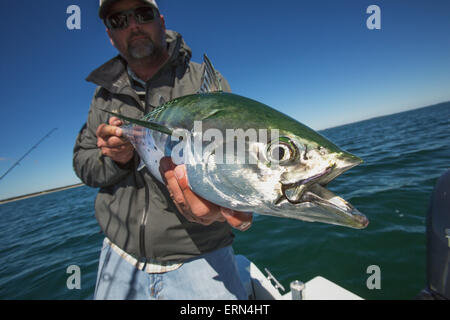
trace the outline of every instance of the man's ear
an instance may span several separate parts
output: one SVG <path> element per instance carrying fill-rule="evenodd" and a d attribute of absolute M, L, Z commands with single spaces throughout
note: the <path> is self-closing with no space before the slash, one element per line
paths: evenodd
<path fill-rule="evenodd" d="M 112 37 L 111 32 L 107 27 L 106 31 L 110 40 L 110 42 L 115 48 L 116 46 Z"/>
<path fill-rule="evenodd" d="M 160 19 L 162 24 L 163 29 L 166 30 L 165 24 L 165 20 L 163 15 L 160 15 Z"/>

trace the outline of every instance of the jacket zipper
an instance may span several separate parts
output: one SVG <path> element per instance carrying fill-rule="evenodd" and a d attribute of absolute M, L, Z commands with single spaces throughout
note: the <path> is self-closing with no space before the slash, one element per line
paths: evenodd
<path fill-rule="evenodd" d="M 143 259 L 145 264 L 147 261 L 146 257 L 145 236 L 145 227 L 147 223 L 148 218 L 148 214 L 149 208 L 148 209 L 149 203 L 149 191 L 148 187 L 146 183 L 144 183 L 145 191 L 145 206 L 144 210 L 140 224 L 139 231 L 139 239 L 140 253 L 141 259 Z"/>

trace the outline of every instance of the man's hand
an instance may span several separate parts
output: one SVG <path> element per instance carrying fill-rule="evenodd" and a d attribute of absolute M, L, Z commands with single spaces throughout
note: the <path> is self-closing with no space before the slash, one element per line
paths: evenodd
<path fill-rule="evenodd" d="M 253 216 L 252 213 L 248 213 L 240 212 L 218 206 L 198 196 L 189 188 L 185 165 L 175 166 L 170 157 L 161 158 L 160 166 L 161 176 L 165 179 L 166 185 L 173 200 L 179 211 L 185 216 L 188 221 L 195 222 L 205 225 L 209 225 L 217 221 L 223 222 L 227 221 L 231 226 L 241 231 L 244 231 L 250 228 Z"/>
<path fill-rule="evenodd" d="M 109 125 L 105 124 L 101 124 L 97 129 L 96 133 L 97 137 L 97 145 L 101 150 L 102 154 L 110 158 L 117 163 L 121 165 L 125 165 L 127 163 L 133 158 L 134 154 L 134 148 L 132 144 L 128 141 L 122 138 L 122 131 L 119 127 L 123 125 L 123 123 L 120 119 L 116 117 L 109 118 Z"/>

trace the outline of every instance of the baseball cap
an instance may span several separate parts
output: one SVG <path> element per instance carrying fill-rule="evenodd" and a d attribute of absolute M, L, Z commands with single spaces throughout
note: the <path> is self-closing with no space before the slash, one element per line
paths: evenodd
<path fill-rule="evenodd" d="M 117 2 L 121 1 L 123 0 L 100 0 L 99 17 L 103 20 L 105 19 L 108 12 L 112 5 Z M 159 10 L 158 6 L 155 0 L 140 0 L 141 2 L 149 4 Z"/>

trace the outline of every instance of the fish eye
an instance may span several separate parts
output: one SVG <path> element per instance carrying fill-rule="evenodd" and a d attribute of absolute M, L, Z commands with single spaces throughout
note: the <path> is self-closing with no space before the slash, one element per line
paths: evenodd
<path fill-rule="evenodd" d="M 290 151 L 286 146 L 277 146 L 271 149 L 271 158 L 274 159 L 278 159 L 281 161 L 286 160 L 285 157 L 289 155 Z"/>
<path fill-rule="evenodd" d="M 281 164 L 286 164 L 293 161 L 297 158 L 298 153 L 298 149 L 294 142 L 290 139 L 286 137 L 280 137 L 279 139 L 270 143 L 267 151 L 268 159 L 272 162 L 278 162 Z"/>

